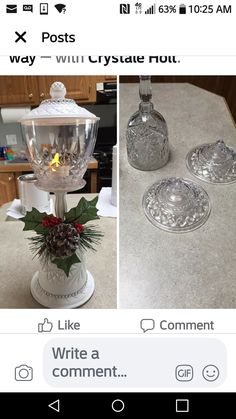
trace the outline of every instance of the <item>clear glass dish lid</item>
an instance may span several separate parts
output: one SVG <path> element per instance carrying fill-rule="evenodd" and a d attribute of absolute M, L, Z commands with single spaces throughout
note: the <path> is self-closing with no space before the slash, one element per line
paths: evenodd
<path fill-rule="evenodd" d="M 210 183 L 223 184 L 231 183 L 236 181 L 236 152 L 231 148 L 226 145 L 223 140 L 219 140 L 214 143 L 205 144 L 197 146 L 191 150 L 189 152 L 186 157 L 186 163 L 187 167 L 191 174 L 202 180 Z"/>
<path fill-rule="evenodd" d="M 209 217 L 211 209 L 210 201 L 208 196 L 204 189 L 195 183 L 187 179 L 175 177 L 166 178 L 156 182 L 145 191 L 143 198 L 143 207 L 145 214 L 151 223 L 160 228 L 167 231 L 179 233 L 184 232 L 188 232 L 196 229 L 203 225 Z"/>

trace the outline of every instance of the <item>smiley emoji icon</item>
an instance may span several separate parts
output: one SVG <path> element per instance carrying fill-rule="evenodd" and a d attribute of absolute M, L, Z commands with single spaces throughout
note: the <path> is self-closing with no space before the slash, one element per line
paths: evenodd
<path fill-rule="evenodd" d="M 214 365 L 208 365 L 203 369 L 202 374 L 204 379 L 208 381 L 212 382 L 218 379 L 219 375 L 219 368 Z"/>

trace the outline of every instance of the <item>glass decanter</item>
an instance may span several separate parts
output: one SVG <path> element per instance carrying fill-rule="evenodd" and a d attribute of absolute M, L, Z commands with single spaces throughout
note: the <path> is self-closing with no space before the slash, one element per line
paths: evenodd
<path fill-rule="evenodd" d="M 137 169 L 145 171 L 149 171 L 158 169 L 164 166 L 168 161 L 169 155 L 168 131 L 166 122 L 162 115 L 154 109 L 153 103 L 151 101 L 152 96 L 151 85 L 151 76 L 140 76 L 139 92 L 141 101 L 139 105 L 139 110 L 132 115 L 128 122 L 126 135 L 127 141 L 127 154 L 130 165 Z"/>

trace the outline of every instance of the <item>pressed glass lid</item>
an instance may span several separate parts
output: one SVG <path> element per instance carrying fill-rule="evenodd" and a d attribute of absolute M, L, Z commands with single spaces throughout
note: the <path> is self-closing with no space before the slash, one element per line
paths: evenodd
<path fill-rule="evenodd" d="M 212 183 L 218 183 L 224 184 L 231 183 L 236 181 L 236 152 L 231 148 L 226 145 L 223 140 L 219 140 L 214 143 L 200 145 L 190 150 L 186 157 L 186 163 L 187 167 L 192 174 L 197 177 L 204 181 Z"/>
<path fill-rule="evenodd" d="M 66 89 L 63 83 L 56 81 L 51 85 L 50 92 L 51 99 L 44 100 L 38 107 L 32 110 L 22 118 L 20 122 L 23 124 L 31 123 L 33 121 L 47 120 L 47 124 L 51 119 L 50 123 L 52 123 L 55 118 L 55 123 L 58 124 L 58 119 L 61 119 L 60 123 L 66 123 L 71 122 L 78 119 L 82 122 L 86 120 L 90 120 L 90 122 L 95 122 L 100 119 L 95 115 L 84 108 L 77 105 L 73 99 L 69 99 L 65 98 L 66 94 Z"/>
<path fill-rule="evenodd" d="M 151 223 L 160 228 L 172 232 L 180 233 L 183 232 L 188 232 L 196 229 L 203 225 L 209 216 L 211 208 L 209 198 L 204 189 L 194 182 L 183 178 L 173 177 L 171 178 L 167 178 L 156 182 L 147 189 L 143 197 L 143 207 L 145 214 Z"/>

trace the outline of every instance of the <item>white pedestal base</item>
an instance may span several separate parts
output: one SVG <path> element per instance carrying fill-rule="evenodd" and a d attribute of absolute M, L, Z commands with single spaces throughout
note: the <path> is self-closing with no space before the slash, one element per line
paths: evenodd
<path fill-rule="evenodd" d="M 75 308 L 80 306 L 86 303 L 90 299 L 94 292 L 95 286 L 94 278 L 89 271 L 86 271 L 87 276 L 87 280 L 83 286 L 79 291 L 68 294 L 61 295 L 52 293 L 45 290 L 41 285 L 39 281 L 39 272 L 37 271 L 34 275 L 31 282 L 31 293 L 33 297 L 37 302 L 46 307 L 51 308 L 58 308 L 62 309 Z"/>

